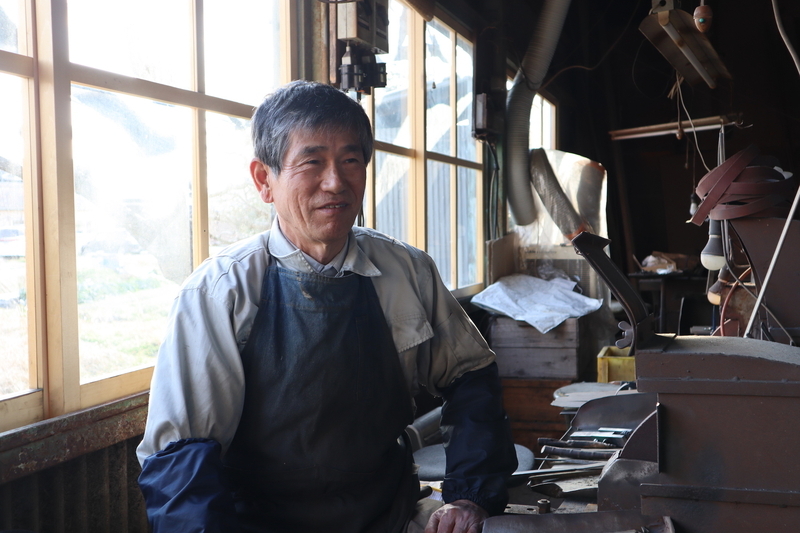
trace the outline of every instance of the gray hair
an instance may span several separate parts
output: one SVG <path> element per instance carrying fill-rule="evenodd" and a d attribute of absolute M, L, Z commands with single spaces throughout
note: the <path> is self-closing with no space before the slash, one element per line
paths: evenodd
<path fill-rule="evenodd" d="M 285 85 L 266 97 L 253 114 L 251 125 L 255 157 L 277 174 L 281 172 L 283 159 L 288 149 L 291 136 L 295 131 L 320 131 L 335 134 L 341 132 L 352 132 L 357 135 L 363 152 L 365 163 L 370 161 L 373 148 L 373 136 L 369 120 L 361 105 L 336 88 L 322 83 L 299 80 Z"/>

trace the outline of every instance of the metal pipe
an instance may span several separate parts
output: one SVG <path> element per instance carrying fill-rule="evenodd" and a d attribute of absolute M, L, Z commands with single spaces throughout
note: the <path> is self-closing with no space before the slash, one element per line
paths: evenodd
<path fill-rule="evenodd" d="M 521 226 L 534 222 L 536 211 L 530 182 L 529 159 L 529 136 L 531 104 L 548 70 L 570 6 L 570 0 L 549 0 L 543 6 L 536 29 L 530 42 L 507 99 L 506 128 L 507 165 L 506 176 L 508 201 L 516 223 Z"/>
<path fill-rule="evenodd" d="M 725 116 L 714 116 L 697 119 L 687 120 L 679 122 L 674 122 L 623 129 L 609 131 L 612 140 L 619 140 L 640 138 L 671 134 L 677 134 L 680 124 L 680 130 L 691 130 L 700 131 L 717 129 L 738 123 Z"/>

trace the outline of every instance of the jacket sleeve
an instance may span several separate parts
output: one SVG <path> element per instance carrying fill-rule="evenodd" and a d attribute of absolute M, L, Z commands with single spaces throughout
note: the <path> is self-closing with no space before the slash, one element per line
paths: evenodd
<path fill-rule="evenodd" d="M 443 498 L 446 503 L 465 498 L 480 505 L 491 515 L 502 514 L 508 501 L 507 480 L 517 467 L 517 458 L 511 435 L 510 424 L 503 408 L 500 382 L 496 362 L 486 367 L 465 373 L 443 391 L 444 403 L 442 409 L 441 429 L 446 453 L 446 475 L 443 486 Z"/>
<path fill-rule="evenodd" d="M 146 458 L 139 479 L 139 484 L 145 499 L 148 519 L 154 533 L 181 532 L 208 533 L 234 533 L 239 531 L 232 496 L 223 484 L 219 442 L 208 439 L 184 439 L 170 444 L 164 449 Z"/>
<path fill-rule="evenodd" d="M 151 384 L 150 401 L 144 437 L 136 452 L 143 470 L 139 480 L 146 503 L 148 518 L 155 533 L 185 531 L 213 533 L 235 531 L 232 498 L 222 485 L 222 456 L 232 440 L 238 425 L 244 394 L 244 379 L 236 336 L 238 331 L 230 302 L 217 294 L 209 294 L 206 283 L 194 283 L 183 287 L 171 310 L 168 330 L 159 352 Z"/>

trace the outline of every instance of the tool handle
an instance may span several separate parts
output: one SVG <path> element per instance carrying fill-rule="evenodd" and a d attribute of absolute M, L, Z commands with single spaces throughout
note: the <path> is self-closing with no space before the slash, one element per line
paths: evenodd
<path fill-rule="evenodd" d="M 593 450 L 566 448 L 544 445 L 541 450 L 542 455 L 555 455 L 577 459 L 600 460 L 609 460 L 617 451 L 605 450 Z"/>
<path fill-rule="evenodd" d="M 618 448 L 612 444 L 591 440 L 563 440 L 548 438 L 538 438 L 538 444 L 565 448 L 603 449 Z"/>

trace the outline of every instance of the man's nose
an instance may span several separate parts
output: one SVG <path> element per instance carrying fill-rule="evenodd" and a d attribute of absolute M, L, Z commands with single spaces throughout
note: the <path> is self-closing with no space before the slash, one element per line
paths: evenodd
<path fill-rule="evenodd" d="M 344 178 L 344 174 L 337 164 L 333 163 L 327 165 L 323 174 L 322 187 L 326 191 L 338 193 L 343 191 L 346 187 L 346 182 Z"/>

